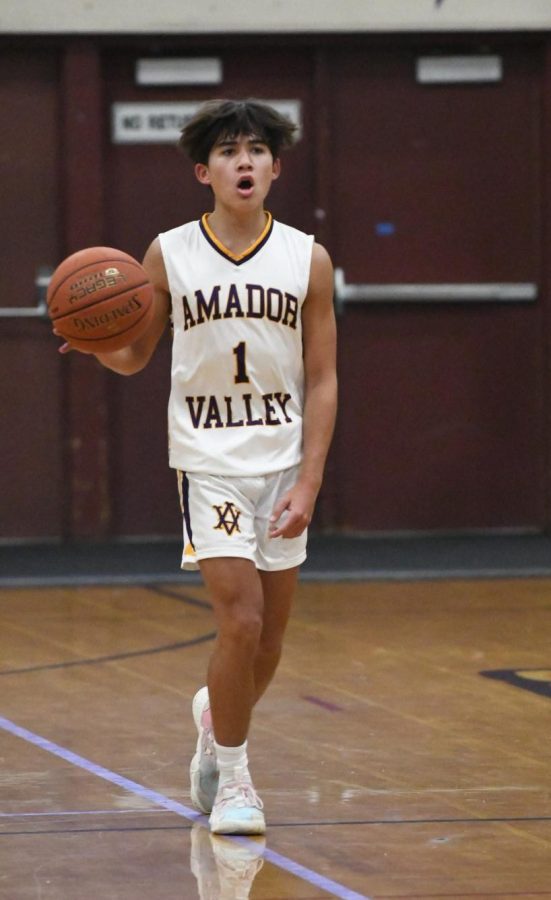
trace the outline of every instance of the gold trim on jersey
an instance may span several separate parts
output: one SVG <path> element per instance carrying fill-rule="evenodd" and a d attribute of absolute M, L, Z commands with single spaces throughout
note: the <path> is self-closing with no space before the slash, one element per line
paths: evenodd
<path fill-rule="evenodd" d="M 240 254 L 236 254 L 229 250 L 218 238 L 212 230 L 208 221 L 209 213 L 205 213 L 201 218 L 200 223 L 203 233 L 213 248 L 226 258 L 236 264 L 240 264 L 246 261 L 256 254 L 268 239 L 271 233 L 273 225 L 273 218 L 270 212 L 265 211 L 266 219 L 266 223 L 264 228 L 259 236 L 249 248 Z"/>

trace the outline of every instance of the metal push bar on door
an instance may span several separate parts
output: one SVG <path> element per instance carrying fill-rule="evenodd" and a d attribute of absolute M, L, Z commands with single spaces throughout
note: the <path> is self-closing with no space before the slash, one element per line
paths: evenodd
<path fill-rule="evenodd" d="M 47 290 L 53 270 L 48 267 L 40 267 L 37 272 L 35 278 L 35 286 L 37 290 L 38 301 L 36 306 L 32 307 L 0 307 L 0 318 L 21 318 L 38 317 L 45 318 L 47 315 L 47 304 L 46 300 Z"/>
<path fill-rule="evenodd" d="M 346 284 L 344 270 L 336 267 L 335 272 L 335 299 L 338 308 L 342 307 L 345 303 L 404 302 L 534 302 L 538 296 L 538 286 L 534 283 L 433 283 L 421 284 L 407 283 L 385 284 Z M 35 284 L 38 290 L 39 302 L 35 307 L 0 307 L 0 317 L 43 317 L 47 315 L 46 292 L 51 276 L 51 270 L 39 270 L 35 279 Z"/>
<path fill-rule="evenodd" d="M 336 267 L 335 272 L 335 298 L 337 307 L 341 308 L 346 303 L 413 302 L 534 302 L 538 296 L 538 286 L 534 283 L 458 283 L 416 284 L 408 283 L 386 284 L 346 284 L 344 270 Z"/>

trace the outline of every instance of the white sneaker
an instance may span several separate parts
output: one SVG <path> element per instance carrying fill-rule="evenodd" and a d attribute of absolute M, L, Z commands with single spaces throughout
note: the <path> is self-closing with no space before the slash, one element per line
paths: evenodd
<path fill-rule="evenodd" d="M 219 788 L 209 820 L 211 832 L 215 834 L 265 834 L 266 827 L 262 802 L 256 793 L 251 783 L 246 781 L 236 781 L 224 784 Z"/>
<path fill-rule="evenodd" d="M 265 839 L 261 837 L 248 840 L 246 846 L 236 843 L 233 839 L 211 834 L 210 839 L 218 870 L 220 890 L 219 900 L 248 900 L 254 880 L 264 863 L 263 856 L 265 848 Z"/>
<path fill-rule="evenodd" d="M 198 733 L 196 752 L 192 759 L 190 767 L 191 800 L 194 806 L 204 813 L 209 814 L 212 810 L 218 787 L 219 775 L 217 767 L 212 726 L 210 718 L 208 688 L 203 686 L 195 695 L 192 706 L 193 717 Z"/>

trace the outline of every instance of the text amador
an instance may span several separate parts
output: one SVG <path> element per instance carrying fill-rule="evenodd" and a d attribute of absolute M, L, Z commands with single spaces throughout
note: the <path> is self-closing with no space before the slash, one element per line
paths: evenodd
<path fill-rule="evenodd" d="M 182 297 L 185 331 L 208 321 L 232 318 L 266 318 L 271 321 L 296 329 L 298 310 L 298 298 L 277 288 L 266 288 L 257 284 L 247 284 L 243 286 L 241 297 L 236 285 L 231 283 L 226 294 L 221 295 L 221 285 L 214 285 L 208 301 L 201 290 L 195 290 L 196 308 L 195 315 L 186 296 Z"/>

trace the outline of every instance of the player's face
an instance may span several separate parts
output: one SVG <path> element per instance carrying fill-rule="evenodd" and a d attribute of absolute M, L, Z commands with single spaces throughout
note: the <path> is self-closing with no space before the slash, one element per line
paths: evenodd
<path fill-rule="evenodd" d="M 236 137 L 225 137 L 218 141 L 211 151 L 207 165 L 198 164 L 195 169 L 199 181 L 212 187 L 216 199 L 225 204 L 241 208 L 245 206 L 249 207 L 262 204 L 270 189 L 272 182 L 279 176 L 280 170 L 279 160 L 274 160 L 270 149 L 261 139 L 254 135 L 240 135 Z"/>

